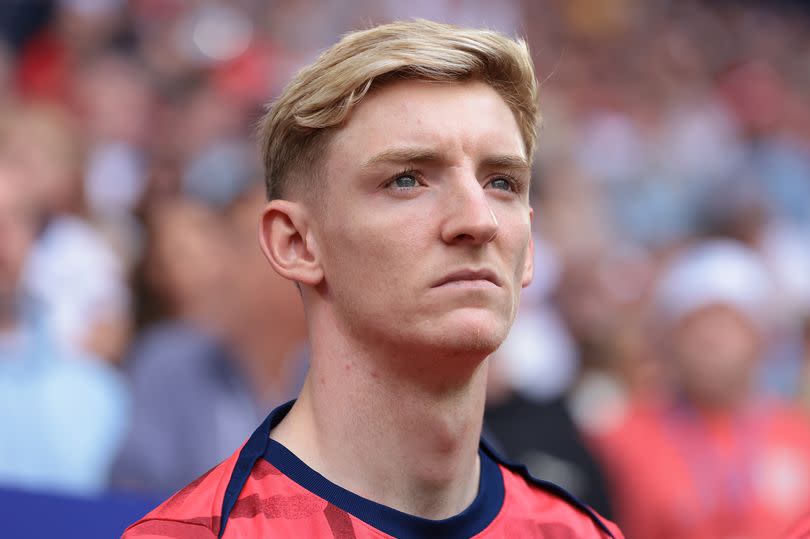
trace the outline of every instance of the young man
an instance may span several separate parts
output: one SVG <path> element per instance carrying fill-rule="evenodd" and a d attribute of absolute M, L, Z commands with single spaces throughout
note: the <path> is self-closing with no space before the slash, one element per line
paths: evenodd
<path fill-rule="evenodd" d="M 299 399 L 274 411 L 238 452 L 131 527 L 124 537 L 445 537 L 566 537 L 589 538 L 620 537 L 618 530 L 560 488 L 529 477 L 524 468 L 504 462 L 480 439 L 489 356 L 505 338 L 516 312 L 520 291 L 532 278 L 531 210 L 527 196 L 537 123 L 537 86 L 526 45 L 493 32 L 461 29 L 424 21 L 386 25 L 350 34 L 297 75 L 260 123 L 269 199 L 260 226 L 261 245 L 273 269 L 299 286 L 305 307 L 311 344 L 311 368 Z"/>

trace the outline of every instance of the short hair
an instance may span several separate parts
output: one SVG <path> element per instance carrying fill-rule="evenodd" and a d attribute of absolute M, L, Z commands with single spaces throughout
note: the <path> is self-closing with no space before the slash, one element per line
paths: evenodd
<path fill-rule="evenodd" d="M 298 184 L 312 190 L 314 179 L 318 177 L 331 135 L 348 117 L 352 110 L 370 90 L 397 80 L 421 80 L 439 82 L 481 81 L 492 87 L 512 110 L 520 129 L 527 157 L 531 163 L 534 153 L 539 118 L 536 80 L 532 61 L 525 40 L 511 38 L 494 31 L 462 28 L 424 20 L 396 22 L 346 34 L 339 42 L 324 52 L 312 63 L 299 71 L 259 121 L 258 134 L 268 199 L 285 198 L 295 177 Z"/>

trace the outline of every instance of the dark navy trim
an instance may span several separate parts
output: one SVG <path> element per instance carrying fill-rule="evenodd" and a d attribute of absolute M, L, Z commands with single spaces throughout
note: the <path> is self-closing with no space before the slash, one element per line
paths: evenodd
<path fill-rule="evenodd" d="M 257 460 L 263 456 L 270 441 L 270 432 L 288 413 L 295 401 L 293 400 L 274 409 L 250 437 L 241 450 L 224 495 L 222 506 L 220 528 L 218 534 L 219 539 L 223 537 L 230 513 L 236 502 Z"/>
<path fill-rule="evenodd" d="M 361 497 L 333 483 L 308 466 L 281 444 L 271 439 L 264 458 L 289 478 L 316 495 L 379 530 L 400 539 L 424 538 L 466 539 L 481 532 L 493 521 L 500 511 L 505 497 L 503 477 L 497 463 L 484 452 L 480 451 L 481 470 L 478 494 L 470 506 L 458 515 L 442 520 L 432 520 L 408 514 Z"/>
<path fill-rule="evenodd" d="M 555 495 L 589 516 L 598 528 L 614 538 L 611 532 L 602 520 L 592 509 L 557 484 L 533 478 L 525 466 L 505 460 L 483 438 L 480 443 L 481 471 L 479 491 L 473 503 L 459 515 L 442 520 L 431 520 L 407 514 L 363 498 L 331 482 L 305 464 L 286 448 L 269 437 L 271 431 L 288 413 L 295 401 L 291 401 L 274 409 L 248 440 L 240 452 L 223 499 L 220 528 L 218 538 L 222 538 L 231 512 L 257 460 L 263 457 L 288 477 L 310 491 L 379 530 L 401 539 L 438 537 L 450 539 L 465 539 L 481 532 L 493 521 L 500 511 L 505 497 L 504 483 L 499 464 L 520 475 L 531 484 Z"/>
<path fill-rule="evenodd" d="M 586 504 L 560 486 L 548 481 L 538 479 L 532 476 L 525 465 L 509 461 L 499 455 L 487 441 L 482 438 L 480 446 L 482 452 L 486 453 L 492 460 L 512 471 L 519 474 L 530 484 L 553 494 L 587 515 L 599 529 L 606 533 L 609 537 L 614 538 L 613 534 L 598 514 Z"/>

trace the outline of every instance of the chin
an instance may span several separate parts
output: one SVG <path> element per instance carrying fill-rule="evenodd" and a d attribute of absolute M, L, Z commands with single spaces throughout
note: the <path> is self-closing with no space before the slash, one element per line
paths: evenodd
<path fill-rule="evenodd" d="M 457 354 L 471 354 L 488 356 L 496 350 L 506 338 L 511 324 L 507 323 L 502 317 L 495 317 L 489 312 L 471 309 L 455 313 L 450 320 L 446 320 L 433 330 L 438 330 L 438 334 L 433 335 L 436 347 Z"/>

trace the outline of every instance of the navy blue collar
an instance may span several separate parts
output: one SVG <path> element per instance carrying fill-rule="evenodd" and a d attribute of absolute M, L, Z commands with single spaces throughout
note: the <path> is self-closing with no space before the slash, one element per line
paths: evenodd
<path fill-rule="evenodd" d="M 263 457 L 289 478 L 316 495 L 379 530 L 396 538 L 429 538 L 466 539 L 479 533 L 491 523 L 500 511 L 504 498 L 504 486 L 502 474 L 496 462 L 482 451 L 478 451 L 481 458 L 481 473 L 478 493 L 471 505 L 461 513 L 443 520 L 431 520 L 408 514 L 361 497 L 333 483 L 308 466 L 279 442 L 271 439 Z"/>
<path fill-rule="evenodd" d="M 221 524 L 218 536 L 222 538 L 231 511 L 257 459 L 264 458 L 289 478 L 316 495 L 383 532 L 399 538 L 423 538 L 438 537 L 450 539 L 466 539 L 480 532 L 492 522 L 500 511 L 505 496 L 503 478 L 498 464 L 483 450 L 479 450 L 481 470 L 478 494 L 470 506 L 461 513 L 447 519 L 435 521 L 407 514 L 361 497 L 333 483 L 305 464 L 284 446 L 269 437 L 269 433 L 287 414 L 295 402 L 291 401 L 273 410 L 242 448 L 223 499 Z"/>
<path fill-rule="evenodd" d="M 484 530 L 497 516 L 503 504 L 505 495 L 503 478 L 499 463 L 524 476 L 533 484 L 560 497 L 592 518 L 597 526 L 610 534 L 605 525 L 587 506 L 556 485 L 532 478 L 524 467 L 502 460 L 483 440 L 479 450 L 481 470 L 478 494 L 470 506 L 461 513 L 447 519 L 436 521 L 410 515 L 361 497 L 331 482 L 305 464 L 284 446 L 269 437 L 270 432 L 287 414 L 295 402 L 291 401 L 272 411 L 244 445 L 237 460 L 223 499 L 219 537 L 223 536 L 231 510 L 234 506 L 257 460 L 263 458 L 292 480 L 323 499 L 379 530 L 399 538 L 425 538 L 438 537 L 452 539 L 466 539 Z"/>

